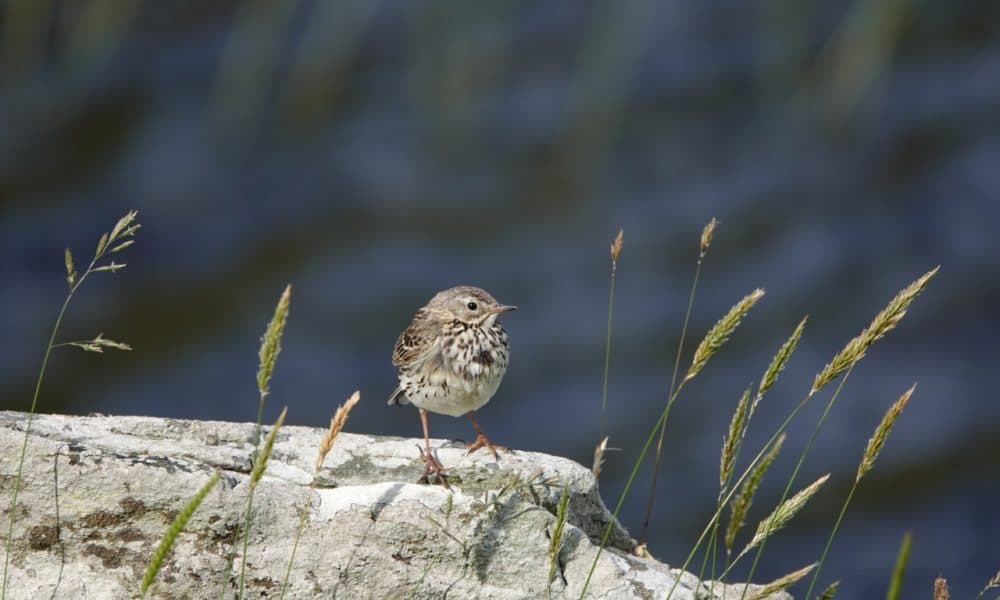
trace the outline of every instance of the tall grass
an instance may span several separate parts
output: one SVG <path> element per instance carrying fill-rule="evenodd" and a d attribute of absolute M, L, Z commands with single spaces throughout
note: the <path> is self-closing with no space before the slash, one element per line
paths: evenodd
<path fill-rule="evenodd" d="M 756 555 L 747 580 L 751 580 L 769 535 L 775 531 L 777 522 L 785 513 L 779 510 L 785 503 L 791 488 L 811 446 L 855 365 L 862 359 L 873 344 L 898 325 L 912 302 L 923 290 L 937 272 L 937 267 L 917 279 L 894 296 L 886 306 L 875 317 L 867 328 L 846 344 L 816 376 L 808 393 L 793 409 L 743 472 L 722 503 L 728 503 L 735 493 L 735 488 L 743 482 L 765 455 L 767 451 L 785 431 L 794 418 L 821 389 L 841 375 L 843 376 L 815 427 L 809 440 L 800 455 L 797 463 L 786 483 L 785 489 L 778 503 L 778 507 L 758 530 L 764 536 L 751 548 L 746 548 L 731 562 L 722 575 L 724 577 L 747 551 L 756 548 Z M 722 512 L 719 507 L 711 517 L 680 568 L 686 569 L 705 539 L 713 529 Z M 670 594 L 676 589 L 676 581 Z M 746 598 L 746 588 L 742 596 Z"/>
<path fill-rule="evenodd" d="M 909 307 L 938 271 L 939 267 L 935 267 L 898 292 L 874 318 L 869 326 L 849 342 L 845 346 L 817 375 L 806 400 L 840 375 L 847 372 L 837 389 L 831 397 L 816 424 L 785 486 L 780 502 L 786 498 L 812 446 L 837 399 L 850 371 L 864 357 L 871 346 L 896 327 L 905 315 Z M 752 578 L 764 550 L 767 539 L 765 538 L 758 549 L 748 575 L 748 581 Z"/>
<path fill-rule="evenodd" d="M 281 348 L 281 342 L 290 309 L 291 284 L 285 288 L 276 305 L 274 313 L 265 330 L 258 353 L 258 368 L 256 380 L 259 395 L 257 417 L 252 441 L 253 449 L 251 453 L 251 476 L 244 511 L 243 524 L 238 536 L 242 541 L 243 550 L 238 585 L 238 597 L 242 599 L 245 583 L 246 554 L 252 517 L 253 499 L 257 484 L 263 474 L 276 433 L 281 426 L 287 411 L 287 406 L 281 413 L 263 446 L 259 446 L 264 405 L 267 397 L 270 393 L 270 383 Z M 234 546 L 228 555 L 225 575 L 220 583 L 219 597 L 222 597 L 228 584 L 228 579 L 235 557 L 236 547 Z"/>
<path fill-rule="evenodd" d="M 606 416 L 607 394 L 611 353 L 612 320 L 614 301 L 615 283 L 617 264 L 623 245 L 623 230 L 620 230 L 610 246 L 611 265 L 607 322 L 607 329 L 602 394 L 600 424 L 600 435 L 603 439 L 606 434 Z"/>
<path fill-rule="evenodd" d="M 9 512 L 10 516 L 6 538 L 2 586 L 0 586 L 0 598 L 6 598 L 8 575 L 13 538 L 13 533 L 17 512 L 16 508 L 22 482 L 23 470 L 32 424 L 48 363 L 52 350 L 58 347 L 74 346 L 86 351 L 101 353 L 106 348 L 131 351 L 131 346 L 105 338 L 100 333 L 90 340 L 56 343 L 59 329 L 71 301 L 84 282 L 91 274 L 101 272 L 117 272 L 127 266 L 112 259 L 103 263 L 108 257 L 124 250 L 134 243 L 133 237 L 141 225 L 135 222 L 138 212 L 130 211 L 119 219 L 109 233 L 104 233 L 99 239 L 93 257 L 81 275 L 76 271 L 72 251 L 68 247 L 64 253 L 64 261 L 68 291 L 54 323 L 37 378 L 20 451 Z"/>
<path fill-rule="evenodd" d="M 805 596 L 809 598 L 816 584 L 824 562 L 849 505 L 862 478 L 871 470 L 895 423 L 908 402 L 916 387 L 915 385 L 904 392 L 894 404 L 890 406 L 872 435 L 864 452 L 853 483 L 835 522 L 819 560 L 808 589 Z"/>
<path fill-rule="evenodd" d="M 252 443 L 255 447 L 259 444 L 263 413 L 266 398 L 270 392 L 270 383 L 278 357 L 281 351 L 281 340 L 287 321 L 290 305 L 291 285 L 289 284 L 280 296 L 273 315 L 263 335 L 259 355 L 259 365 L 256 379 L 259 396 L 258 408 L 254 438 Z"/>
<path fill-rule="evenodd" d="M 595 448 L 592 466 L 592 472 L 595 477 L 599 477 L 602 470 L 609 437 L 606 432 L 606 417 L 607 395 L 610 367 L 612 332 L 612 322 L 617 264 L 623 247 L 624 230 L 620 230 L 609 247 L 611 262 L 606 340 L 603 382 L 601 400 L 600 431 L 600 440 Z"/>
<path fill-rule="evenodd" d="M 724 542 L 728 564 L 722 574 L 723 579 L 741 558 L 756 550 L 747 580 L 751 580 L 769 537 L 792 519 L 811 497 L 817 493 L 828 476 L 822 477 L 790 498 L 789 493 L 811 447 L 842 390 L 854 366 L 862 359 L 873 344 L 898 325 L 911 304 L 937 272 L 937 267 L 917 279 L 894 296 L 861 333 L 846 344 L 815 377 L 807 394 L 792 410 L 733 483 L 735 467 L 753 415 L 764 394 L 773 386 L 801 338 L 806 321 L 804 317 L 772 359 L 753 395 L 748 388 L 738 403 L 722 446 L 719 476 L 720 488 L 716 509 L 680 569 L 686 569 L 706 538 L 711 534 L 699 578 L 703 577 L 710 557 L 714 568 L 720 517 L 725 506 L 732 501 L 730 522 L 726 529 Z M 686 329 L 693 305 L 702 259 L 710 243 L 715 224 L 715 219 L 703 231 L 701 250 L 680 340 L 668 399 L 633 465 L 612 515 L 616 519 L 636 477 L 638 469 L 655 439 L 659 439 L 644 527 L 646 532 L 653 501 L 663 438 L 670 411 L 685 383 L 699 374 L 711 358 L 726 342 L 749 311 L 763 295 L 763 290 L 756 290 L 745 297 L 711 328 L 695 350 L 689 367 L 683 378 L 677 379 Z M 743 524 L 752 498 L 763 475 L 775 458 L 791 421 L 818 392 L 842 375 L 843 376 L 820 417 L 787 482 L 775 509 L 759 525 L 753 537 L 736 557 L 731 559 L 735 538 Z M 888 433 L 894 418 L 879 428 L 865 452 L 857 481 L 870 468 Z M 601 553 L 608 540 L 614 519 L 606 527 L 581 593 L 583 599 Z M 815 569 L 809 592 L 814 588 L 826 551 L 818 562 L 799 572 L 801 577 Z M 896 417 L 906 401 L 901 401 L 895 412 Z M 749 588 L 744 588 L 743 599 Z"/>
<path fill-rule="evenodd" d="M 720 488 L 717 500 L 717 511 L 721 511 L 724 498 L 728 491 L 741 450 L 753 416 L 763 397 L 774 385 L 801 339 L 807 319 L 805 316 L 775 354 L 762 376 L 756 392 L 751 394 L 752 386 L 746 389 L 736 407 L 723 443 L 720 460 Z M 729 560 L 736 533 L 742 525 L 754 493 L 763 475 L 777 454 L 781 443 L 777 443 L 771 459 L 761 463 L 764 469 L 748 480 L 742 491 L 746 493 L 736 497 L 734 504 L 740 502 L 739 508 L 734 510 L 725 537 L 726 558 Z M 699 573 L 699 582 L 703 579 L 709 556 L 712 560 L 712 576 L 715 577 L 717 542 L 720 520 L 716 518 L 712 533 Z"/>
<path fill-rule="evenodd" d="M 691 364 L 661 413 L 635 462 L 614 510 L 602 536 L 600 543 L 581 591 L 581 600 L 585 594 L 600 557 L 627 496 L 643 461 L 650 448 L 659 428 L 666 424 L 671 408 L 685 384 L 696 376 L 729 338 L 750 310 L 764 294 L 763 289 L 756 289 L 748 294 L 713 325 L 695 351 Z"/>
<path fill-rule="evenodd" d="M 247 551 L 252 518 L 253 499 L 257 484 L 262 476 L 277 432 L 283 423 L 288 408 L 283 409 L 262 448 L 259 446 L 262 418 L 265 401 L 270 392 L 270 383 L 278 357 L 281 351 L 281 341 L 287 321 L 290 306 L 291 284 L 285 288 L 276 305 L 274 313 L 263 335 L 259 352 L 259 364 L 256 378 L 259 396 L 258 411 L 253 442 L 252 467 L 244 514 L 244 521 L 242 529 L 242 551 L 238 590 L 238 597 L 242 599 L 244 591 Z"/>

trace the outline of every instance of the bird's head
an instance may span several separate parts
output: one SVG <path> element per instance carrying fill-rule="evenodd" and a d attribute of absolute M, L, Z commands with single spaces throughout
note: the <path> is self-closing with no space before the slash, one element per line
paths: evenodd
<path fill-rule="evenodd" d="M 440 292 L 433 297 L 426 306 L 431 317 L 441 322 L 448 322 L 457 320 L 465 323 L 488 327 L 492 325 L 501 313 L 516 309 L 516 307 L 499 303 L 494 297 L 481 288 L 469 286 L 458 286 Z"/>

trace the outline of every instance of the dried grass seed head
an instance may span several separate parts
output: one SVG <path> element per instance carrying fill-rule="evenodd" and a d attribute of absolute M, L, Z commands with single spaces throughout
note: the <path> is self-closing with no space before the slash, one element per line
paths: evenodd
<path fill-rule="evenodd" d="M 67 284 L 71 289 L 76 282 L 77 274 L 75 270 L 71 250 L 66 247 L 64 254 L 64 259 L 67 275 Z"/>
<path fill-rule="evenodd" d="M 712 218 L 703 229 L 700 240 L 700 257 L 703 258 L 709 248 L 713 238 L 715 229 L 719 223 L 715 217 Z"/>
<path fill-rule="evenodd" d="M 934 600 L 950 600 L 950 593 L 947 581 L 943 576 L 939 576 L 935 579 L 934 586 Z"/>
<path fill-rule="evenodd" d="M 607 445 L 609 440 L 609 436 L 605 436 L 595 447 L 592 467 L 592 472 L 595 478 L 599 478 L 602 470 L 605 459 L 605 453 L 607 449 Z"/>
<path fill-rule="evenodd" d="M 360 400 L 360 391 L 355 391 L 345 402 L 343 405 L 339 406 L 331 418 L 330 425 L 320 442 L 317 458 L 315 465 L 315 471 L 319 471 L 335 440 L 344 426 L 351 411 Z"/>
<path fill-rule="evenodd" d="M 776 593 L 782 591 L 803 578 L 811 572 L 816 567 L 817 563 L 813 563 L 803 568 L 783 576 L 763 586 L 760 590 L 750 597 L 750 600 L 764 600 Z"/>
<path fill-rule="evenodd" d="M 616 263 L 618 261 L 623 245 L 623 229 L 620 229 L 610 246 L 610 255 L 613 263 Z"/>
<path fill-rule="evenodd" d="M 998 571 L 987 583 L 984 591 L 995 588 L 1000 587 L 1000 571 Z"/>
<path fill-rule="evenodd" d="M 133 349 L 129 344 L 108 339 L 103 337 L 103 333 L 99 333 L 96 337 L 91 340 L 73 342 L 69 342 L 68 345 L 77 347 L 90 352 L 103 353 L 104 348 L 109 348 L 124 351 L 130 351 Z"/>
<path fill-rule="evenodd" d="M 127 231 L 135 231 L 129 227 L 136 219 L 138 212 L 135 210 L 131 210 L 120 218 L 109 234 L 109 242 L 115 241 L 125 235 L 129 235 Z"/>

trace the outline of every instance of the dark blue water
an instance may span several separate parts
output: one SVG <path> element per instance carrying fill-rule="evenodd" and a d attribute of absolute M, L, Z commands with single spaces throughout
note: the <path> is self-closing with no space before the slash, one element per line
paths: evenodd
<path fill-rule="evenodd" d="M 259 338 L 285 283 L 294 283 L 292 310 L 264 418 L 287 406 L 291 423 L 324 426 L 336 405 L 357 388 L 364 398 L 349 421 L 351 431 L 418 436 L 417 412 L 383 404 L 395 384 L 391 346 L 413 312 L 438 290 L 456 284 L 480 285 L 520 310 L 504 317 L 514 352 L 506 381 L 479 420 L 494 440 L 519 448 L 562 454 L 588 464 L 599 435 L 609 266 L 608 243 L 624 227 L 625 246 L 619 266 L 607 423 L 612 447 L 601 482 L 606 501 L 613 504 L 665 398 L 703 225 L 714 215 L 722 222 L 705 262 L 685 354 L 728 307 L 758 285 L 769 292 L 733 338 L 685 390 L 672 412 L 649 542 L 653 555 L 679 565 L 715 505 L 719 447 L 734 405 L 803 315 L 811 315 L 802 344 L 752 424 L 751 445 L 755 451 L 807 391 L 814 375 L 899 289 L 936 264 L 943 269 L 901 324 L 854 370 L 803 468 L 797 488 L 831 471 L 824 492 L 768 546 L 755 580 L 774 578 L 817 559 L 869 436 L 886 408 L 915 381 L 917 390 L 871 475 L 861 484 L 821 579 L 843 579 L 841 598 L 883 596 L 901 536 L 911 530 L 915 539 L 904 597 L 928 596 L 939 572 L 951 581 L 953 597 L 972 597 L 999 568 L 1000 404 L 996 403 L 1000 253 L 993 244 L 1000 216 L 1000 11 L 995 3 L 730 3 L 280 3 L 262 13 L 254 5 L 143 4 L 119 23 L 89 20 L 59 3 L 32 44 L 6 51 L 0 95 L 0 304 L 5 340 L 0 353 L 3 408 L 27 408 L 45 341 L 65 290 L 61 251 L 69 244 L 81 263 L 116 217 L 136 207 L 143 225 L 124 272 L 94 276 L 73 302 L 60 339 L 105 336 L 133 343 L 135 352 L 99 356 L 63 349 L 52 360 L 39 407 L 44 412 L 136 414 L 252 421 L 256 412 L 255 375 Z M 833 387 L 802 411 L 754 506 L 748 530 L 772 508 Z M 646 467 L 621 512 L 627 527 L 640 536 L 650 470 Z M 466 420 L 431 417 L 433 436 L 470 438 Z M 30 26 L 8 10 L 3 25 Z"/>

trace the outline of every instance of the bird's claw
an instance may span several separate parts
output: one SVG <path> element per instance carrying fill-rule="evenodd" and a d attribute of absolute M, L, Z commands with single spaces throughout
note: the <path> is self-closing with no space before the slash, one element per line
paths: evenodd
<path fill-rule="evenodd" d="M 420 449 L 421 458 L 426 463 L 422 477 L 417 482 L 430 484 L 430 474 L 437 476 L 438 480 L 446 489 L 450 489 L 445 472 L 448 470 L 436 459 L 432 452 Z"/>
<path fill-rule="evenodd" d="M 499 460 L 499 455 L 498 451 L 509 452 L 509 448 L 501 445 L 491 443 L 489 439 L 484 434 L 480 433 L 472 443 L 467 444 L 468 450 L 468 454 L 471 454 L 477 450 L 484 447 L 488 449 L 494 456 L 496 460 Z"/>

